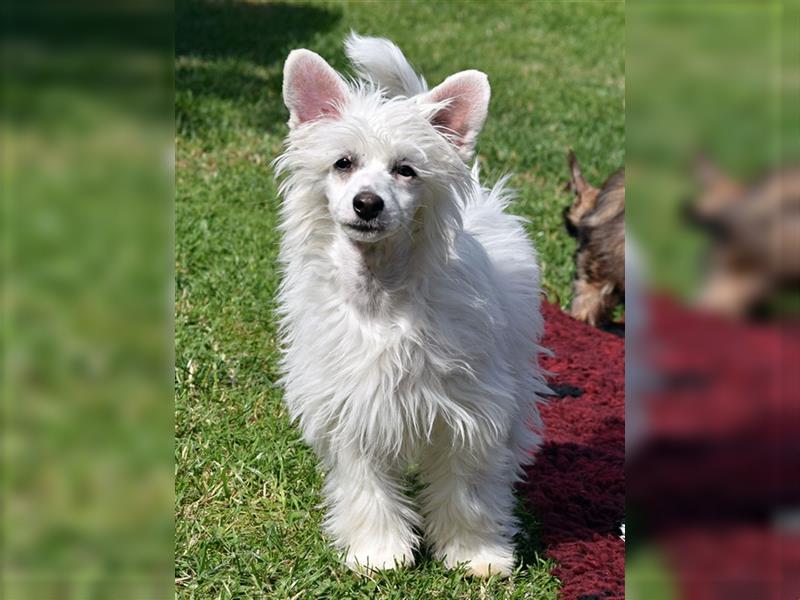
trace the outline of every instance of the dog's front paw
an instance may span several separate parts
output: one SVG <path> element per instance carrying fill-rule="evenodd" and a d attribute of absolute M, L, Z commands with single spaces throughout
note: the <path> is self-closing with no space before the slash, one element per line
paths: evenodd
<path fill-rule="evenodd" d="M 345 562 L 349 568 L 359 573 L 366 574 L 373 571 L 387 570 L 413 566 L 414 560 L 413 553 L 410 548 L 398 548 L 393 550 L 385 548 L 375 548 L 371 549 L 362 549 L 348 551 Z"/>
<path fill-rule="evenodd" d="M 463 564 L 466 566 L 468 575 L 483 578 L 487 578 L 494 575 L 502 577 L 508 577 L 514 569 L 515 559 L 512 546 L 500 545 L 487 545 L 473 548 L 461 546 L 452 546 L 439 553 L 444 559 L 444 563 L 447 568 L 456 568 Z"/>

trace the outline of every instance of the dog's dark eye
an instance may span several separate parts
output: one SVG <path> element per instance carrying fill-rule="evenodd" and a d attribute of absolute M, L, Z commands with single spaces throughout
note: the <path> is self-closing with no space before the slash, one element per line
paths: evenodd
<path fill-rule="evenodd" d="M 340 171 L 349 171 L 352 166 L 352 160 L 346 157 L 338 159 L 334 164 L 335 168 Z"/>
<path fill-rule="evenodd" d="M 401 176 L 408 178 L 416 177 L 416 173 L 413 168 L 407 165 L 402 165 L 396 168 L 396 173 Z"/>

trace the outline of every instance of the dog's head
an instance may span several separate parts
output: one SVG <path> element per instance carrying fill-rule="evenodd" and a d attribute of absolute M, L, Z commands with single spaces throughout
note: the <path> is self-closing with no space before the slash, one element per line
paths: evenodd
<path fill-rule="evenodd" d="M 580 166 L 574 152 L 570 149 L 567 158 L 570 174 L 570 179 L 565 186 L 566 190 L 574 194 L 573 202 L 568 206 L 564 208 L 563 215 L 566 229 L 570 235 L 576 236 L 582 218 L 588 213 L 595 208 L 600 190 L 590 184 L 584 179 Z"/>
<path fill-rule="evenodd" d="M 375 242 L 402 230 L 411 231 L 424 209 L 437 210 L 433 203 L 445 192 L 469 180 L 469 171 L 464 163 L 472 157 L 476 140 L 487 114 L 490 92 L 487 76 L 477 71 L 466 71 L 453 75 L 433 89 L 410 98 L 403 97 L 387 98 L 377 86 L 362 82 L 348 83 L 319 56 L 307 50 L 295 50 L 289 55 L 284 68 L 283 97 L 290 114 L 287 150 L 278 161 L 278 170 L 289 172 L 293 186 L 304 186 L 305 195 L 327 204 L 327 213 L 339 229 L 352 240 L 364 243 Z"/>
<path fill-rule="evenodd" d="M 683 216 L 688 223 L 700 228 L 718 239 L 725 237 L 730 213 L 744 196 L 744 190 L 743 186 L 728 176 L 714 163 L 707 156 L 700 154 L 694 160 L 693 168 L 699 191 L 694 197 L 684 202 L 683 207 Z"/>

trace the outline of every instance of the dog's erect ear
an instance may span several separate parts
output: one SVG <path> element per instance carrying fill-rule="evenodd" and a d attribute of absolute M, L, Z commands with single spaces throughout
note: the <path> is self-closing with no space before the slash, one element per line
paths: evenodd
<path fill-rule="evenodd" d="M 568 152 L 567 160 L 571 175 L 570 186 L 574 192 L 580 195 L 584 193 L 591 188 L 584 178 L 578 161 L 576 155 L 571 148 Z"/>
<path fill-rule="evenodd" d="M 705 190 L 724 187 L 732 189 L 738 187 L 737 183 L 720 169 L 717 164 L 710 159 L 706 153 L 698 153 L 693 160 L 693 169 L 697 180 Z"/>
<path fill-rule="evenodd" d="M 491 92 L 487 76 L 480 71 L 470 70 L 452 75 L 439 85 L 419 98 L 420 102 L 427 104 L 445 103 L 445 105 L 434 112 L 430 117 L 431 123 L 441 131 L 456 147 L 459 154 L 466 163 L 471 160 L 478 135 L 486 119 Z"/>
<path fill-rule="evenodd" d="M 284 66 L 283 94 L 284 102 L 290 113 L 289 127 L 293 128 L 314 119 L 336 117 L 339 113 L 339 108 L 348 95 L 347 86 L 340 76 L 318 54 L 302 49 L 291 51 Z"/>

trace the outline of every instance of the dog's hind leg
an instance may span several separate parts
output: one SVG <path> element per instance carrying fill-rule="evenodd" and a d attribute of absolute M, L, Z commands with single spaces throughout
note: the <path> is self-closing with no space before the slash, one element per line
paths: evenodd
<path fill-rule="evenodd" d="M 469 574 L 480 577 L 494 575 L 509 576 L 515 565 L 513 538 L 516 523 L 513 516 L 513 455 L 508 448 L 493 448 L 479 457 L 471 456 L 465 451 L 455 451 L 450 443 L 443 443 L 421 464 L 422 474 L 427 485 L 421 495 L 427 540 L 432 544 L 435 557 L 443 561 L 448 568 L 455 568 L 465 563 Z"/>
<path fill-rule="evenodd" d="M 348 451 L 347 456 L 338 456 L 336 464 L 328 472 L 324 488 L 325 502 L 327 509 L 325 528 L 337 547 L 346 551 L 346 563 L 351 569 L 364 573 L 373 571 L 413 565 L 413 553 L 418 543 L 418 538 L 413 529 L 420 519 L 412 509 L 408 498 L 405 494 L 399 477 L 390 469 Z"/>

